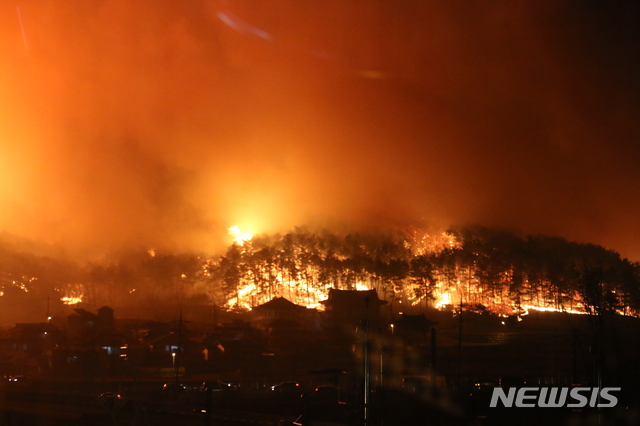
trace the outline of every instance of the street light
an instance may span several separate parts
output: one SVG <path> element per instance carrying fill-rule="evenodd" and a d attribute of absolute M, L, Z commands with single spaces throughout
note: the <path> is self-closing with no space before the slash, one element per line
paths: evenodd
<path fill-rule="evenodd" d="M 176 366 L 176 353 L 174 352 L 172 352 L 172 363 L 173 369 L 175 372 Z"/>

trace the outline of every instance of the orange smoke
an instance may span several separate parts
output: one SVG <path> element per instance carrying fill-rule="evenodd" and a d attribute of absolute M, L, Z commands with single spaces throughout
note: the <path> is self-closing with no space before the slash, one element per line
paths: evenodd
<path fill-rule="evenodd" d="M 639 259 L 636 239 L 640 202 L 637 151 L 629 142 L 637 139 L 637 58 L 638 12 L 631 6 L 609 6 L 605 14 L 567 0 L 552 5 L 500 3 L 367 2 L 223 1 L 156 2 L 112 0 L 13 2 L 0 4 L 5 24 L 0 30 L 0 47 L 5 54 L 0 69 L 0 229 L 59 244 L 73 254 L 91 257 L 122 246 L 165 247 L 174 250 L 223 248 L 229 224 L 252 224 L 252 232 L 268 232 L 303 224 L 353 228 L 428 222 L 437 226 L 471 222 L 513 227 L 602 244 Z"/>

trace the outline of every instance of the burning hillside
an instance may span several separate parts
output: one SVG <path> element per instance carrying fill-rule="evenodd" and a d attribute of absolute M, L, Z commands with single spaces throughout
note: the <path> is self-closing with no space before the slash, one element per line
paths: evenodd
<path fill-rule="evenodd" d="M 445 228 L 454 224 L 478 223 L 515 228 L 613 247 L 635 261 L 640 260 L 638 241 L 640 203 L 638 163 L 638 38 L 640 9 L 625 2 L 539 2 L 311 1 L 239 1 L 137 2 L 117 0 L 2 2 L 0 8 L 5 24 L 0 30 L 0 173 L 0 230 L 62 246 L 74 259 L 96 260 L 113 251 L 153 247 L 160 251 L 223 250 L 226 230 L 233 223 L 255 234 L 279 232 L 300 225 L 360 229 L 367 226 L 386 228 L 424 222 Z"/>
<path fill-rule="evenodd" d="M 595 309 L 610 309 L 626 315 L 637 313 L 639 268 L 616 253 L 595 245 L 572 243 L 560 238 L 538 237 L 521 238 L 510 232 L 474 227 L 432 235 L 422 232 L 387 234 L 350 234 L 342 236 L 327 232 L 314 233 L 301 228 L 283 235 L 268 235 L 245 238 L 233 244 L 217 262 L 208 264 L 207 269 L 227 308 L 249 309 L 276 297 L 284 297 L 300 305 L 317 308 L 326 297 L 330 288 L 347 289 L 375 289 L 384 298 L 408 311 L 431 306 L 441 309 L 459 310 L 460 305 L 470 310 L 484 311 L 505 316 L 527 314 L 529 310 L 561 311 L 576 313 L 588 313 Z"/>
<path fill-rule="evenodd" d="M 616 312 L 620 314 L 637 316 L 640 308 L 640 266 L 623 258 L 619 254 L 596 245 L 575 243 L 556 237 L 534 236 L 522 237 L 512 232 L 480 227 L 470 227 L 431 233 L 422 231 L 366 232 L 341 234 L 328 231 L 299 228 L 286 233 L 252 235 L 234 226 L 230 231 L 233 241 L 221 256 L 199 253 L 170 254 L 157 250 L 143 250 L 124 253 L 111 260 L 83 265 L 5 251 L 0 302 L 15 306 L 25 305 L 38 306 L 43 315 L 49 299 L 55 312 L 57 305 L 110 306 L 117 308 L 134 307 L 139 312 L 147 309 L 156 316 L 164 310 L 194 306 L 206 306 L 235 311 L 249 310 L 276 297 L 284 297 L 299 305 L 320 309 L 331 288 L 355 290 L 374 289 L 393 312 L 422 312 L 428 307 L 456 311 L 461 309 L 507 316 L 522 316 L 533 310 L 581 313 Z"/>

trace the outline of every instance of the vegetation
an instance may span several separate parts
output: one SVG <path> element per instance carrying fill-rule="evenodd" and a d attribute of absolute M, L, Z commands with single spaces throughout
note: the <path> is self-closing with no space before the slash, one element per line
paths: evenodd
<path fill-rule="evenodd" d="M 159 308 L 168 304 L 214 306 L 227 309 L 246 309 L 280 296 L 302 305 L 317 306 L 326 298 L 329 289 L 374 289 L 395 308 L 409 312 L 431 306 L 456 310 L 462 304 L 466 309 L 508 315 L 520 315 L 531 309 L 563 310 L 597 314 L 612 312 L 636 316 L 640 311 L 640 265 L 623 258 L 616 252 L 597 245 L 571 242 L 563 238 L 537 235 L 523 236 L 515 232 L 500 229 L 472 226 L 432 235 L 421 232 L 358 233 L 342 234 L 298 228 L 287 233 L 255 236 L 252 240 L 233 244 L 219 257 L 190 253 L 174 254 L 139 251 L 120 255 L 117 260 L 81 266 L 45 256 L 29 255 L 4 247 L 0 273 L 1 302 L 9 296 L 31 297 L 74 300 L 71 296 L 91 305 L 131 306 Z"/>
<path fill-rule="evenodd" d="M 607 310 L 628 314 L 639 312 L 640 266 L 620 257 L 618 253 L 596 245 L 571 242 L 559 237 L 533 236 L 523 237 L 514 232 L 477 226 L 451 230 L 438 236 L 415 233 L 364 234 L 360 233 L 339 235 L 325 231 L 315 232 L 300 228 L 283 235 L 262 236 L 240 245 L 234 243 L 218 261 L 209 264 L 212 285 L 220 291 L 221 300 L 228 300 L 228 307 L 257 305 L 277 296 L 283 296 L 304 305 L 315 305 L 326 296 L 329 288 L 354 289 L 363 287 L 376 289 L 384 299 L 410 305 L 433 304 L 439 306 L 464 304 L 470 309 L 487 310 L 503 314 L 521 314 L 531 307 L 555 310 L 582 311 L 586 313 Z"/>

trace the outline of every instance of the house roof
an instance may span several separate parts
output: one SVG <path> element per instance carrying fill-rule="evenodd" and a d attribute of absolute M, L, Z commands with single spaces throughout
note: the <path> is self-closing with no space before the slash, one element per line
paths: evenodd
<path fill-rule="evenodd" d="M 351 305 L 355 306 L 367 303 L 371 306 L 379 306 L 387 303 L 387 302 L 378 298 L 377 292 L 375 289 L 369 290 L 346 290 L 330 289 L 329 292 L 328 299 L 320 302 L 325 305 L 333 305 L 337 303 L 344 305 Z"/>
<path fill-rule="evenodd" d="M 177 344 L 184 340 L 184 341 L 188 340 L 185 337 L 173 332 L 172 332 L 153 338 L 148 341 L 149 344 L 158 344 L 159 342 L 163 344 L 171 343 L 175 343 Z"/>
<path fill-rule="evenodd" d="M 411 331 L 427 332 L 430 328 L 438 324 L 438 322 L 427 319 L 425 315 L 423 314 L 416 315 L 402 314 L 401 318 L 399 319 L 397 324 L 399 328 L 404 330 Z"/>
<path fill-rule="evenodd" d="M 254 307 L 253 310 L 277 310 L 282 311 L 289 310 L 287 311 L 302 310 L 306 310 L 306 307 L 295 304 L 287 299 L 283 297 L 277 297 L 261 305 Z"/>
<path fill-rule="evenodd" d="M 113 316 L 113 309 L 107 306 L 103 306 L 97 310 L 98 314 L 95 314 L 84 309 L 78 308 L 74 309 L 74 313 L 68 315 L 68 318 L 81 318 L 85 320 L 91 320 L 95 321 L 99 319 L 104 317 L 104 315 Z"/>
<path fill-rule="evenodd" d="M 68 317 L 80 317 L 88 319 L 96 319 L 97 315 L 94 314 L 83 309 L 78 308 L 73 310 L 75 313 L 69 315 Z"/>
<path fill-rule="evenodd" d="M 45 332 L 52 332 L 57 331 L 57 327 L 50 323 L 46 323 L 16 323 L 15 327 L 11 330 L 15 334 L 39 334 Z"/>

